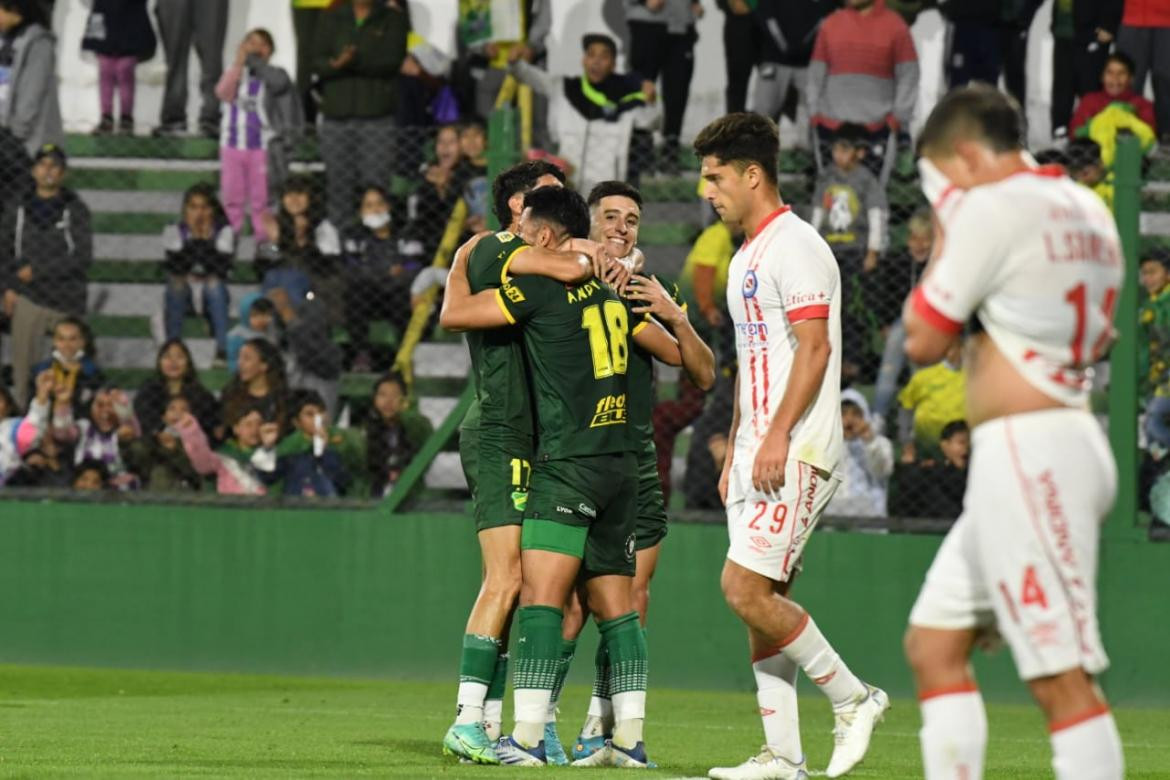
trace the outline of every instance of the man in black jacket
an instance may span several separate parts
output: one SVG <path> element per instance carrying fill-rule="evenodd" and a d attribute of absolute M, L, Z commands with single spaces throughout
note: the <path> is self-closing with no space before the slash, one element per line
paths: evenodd
<path fill-rule="evenodd" d="M 797 3 L 780 0 L 760 0 L 755 6 L 753 17 L 757 26 L 758 66 L 757 80 L 751 110 L 778 121 L 788 102 L 789 90 L 795 90 L 799 99 L 794 104 L 802 111 L 807 104 L 806 91 L 807 71 L 822 20 L 841 6 L 838 0 L 807 0 Z M 801 129 L 801 138 L 807 130 L 807 116 L 799 119 L 793 118 Z"/>
<path fill-rule="evenodd" d="M 1051 126 L 1054 139 L 1063 140 L 1068 134 L 1067 127 L 1072 115 L 1076 98 L 1100 89 L 1100 79 L 1121 21 L 1124 0 L 1063 0 L 1054 4 L 1052 22 L 1053 44 L 1053 79 L 1051 101 Z"/>
<path fill-rule="evenodd" d="M 69 315 L 81 316 L 85 313 L 87 270 L 94 256 L 90 211 L 75 192 L 63 186 L 66 170 L 66 157 L 60 147 L 47 143 L 37 151 L 32 168 L 35 186 L 7 206 L 0 222 L 0 288 L 3 292 L 3 308 L 11 323 L 13 386 L 17 402 L 22 408 L 26 402 L 32 365 L 44 355 L 44 338 L 61 319 Z"/>

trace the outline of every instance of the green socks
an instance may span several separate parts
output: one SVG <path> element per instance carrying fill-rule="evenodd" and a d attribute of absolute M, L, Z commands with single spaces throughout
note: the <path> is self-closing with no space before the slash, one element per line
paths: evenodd
<path fill-rule="evenodd" d="M 460 664 L 460 682 L 457 697 L 457 724 L 473 723 L 483 720 L 484 702 L 495 671 L 500 653 L 499 639 L 471 634 L 464 635 Z"/>
<path fill-rule="evenodd" d="M 514 689 L 516 727 L 513 735 L 524 747 L 533 747 L 541 741 L 553 690 L 558 684 L 558 674 L 562 666 L 562 649 L 561 626 L 563 615 L 562 609 L 544 606 L 520 607 L 518 614 L 519 636 L 516 646 L 513 683 Z"/>
<path fill-rule="evenodd" d="M 648 658 L 645 637 L 636 612 L 631 612 L 618 618 L 600 623 L 601 640 L 609 657 L 609 685 L 615 722 L 614 743 L 622 748 L 633 748 L 642 738 L 642 725 L 644 721 L 648 665 Z"/>
<path fill-rule="evenodd" d="M 560 665 L 558 669 L 556 681 L 551 693 L 550 703 L 547 718 L 548 722 L 555 722 L 557 705 L 574 656 L 577 644 L 577 640 L 562 639 L 560 659 Z"/>

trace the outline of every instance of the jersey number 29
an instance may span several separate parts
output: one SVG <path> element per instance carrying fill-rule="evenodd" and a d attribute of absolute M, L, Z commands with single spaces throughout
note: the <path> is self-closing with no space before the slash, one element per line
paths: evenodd
<path fill-rule="evenodd" d="M 628 356 L 627 334 L 628 330 L 628 316 L 625 306 L 617 301 L 606 301 L 602 304 L 596 304 L 585 307 L 582 312 L 582 328 L 588 332 L 595 379 L 602 379 L 615 375 L 623 375 L 627 372 Z"/>

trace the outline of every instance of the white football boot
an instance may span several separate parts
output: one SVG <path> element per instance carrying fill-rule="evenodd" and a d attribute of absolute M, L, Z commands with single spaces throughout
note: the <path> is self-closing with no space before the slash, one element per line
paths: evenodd
<path fill-rule="evenodd" d="M 807 780 L 808 776 L 803 759 L 798 763 L 794 763 L 774 753 L 768 746 L 763 745 L 758 755 L 752 757 L 740 765 L 733 767 L 717 767 L 710 770 L 707 776 L 713 780 Z"/>
<path fill-rule="evenodd" d="M 834 732 L 835 746 L 826 774 L 828 778 L 837 778 L 846 774 L 862 761 L 868 749 L 873 731 L 891 705 L 884 690 L 866 684 L 867 694 L 841 710 L 835 711 L 835 725 Z"/>

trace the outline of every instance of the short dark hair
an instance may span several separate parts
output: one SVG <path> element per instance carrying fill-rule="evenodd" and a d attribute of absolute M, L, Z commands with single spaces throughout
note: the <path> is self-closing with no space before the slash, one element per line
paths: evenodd
<path fill-rule="evenodd" d="M 1075 172 L 1094 164 L 1098 165 L 1102 164 L 1100 144 L 1089 138 L 1076 138 L 1070 141 L 1066 150 L 1067 163 L 1066 167 L 1071 171 Z"/>
<path fill-rule="evenodd" d="M 251 30 L 247 35 L 255 35 L 261 38 L 272 52 L 274 53 L 276 49 L 274 39 L 271 33 L 265 28 L 259 27 Z"/>
<path fill-rule="evenodd" d="M 398 385 L 403 395 L 407 395 L 409 391 L 404 375 L 398 371 L 389 371 L 383 375 L 378 379 L 373 387 L 373 394 L 376 394 L 379 388 L 384 384 L 390 383 Z"/>
<path fill-rule="evenodd" d="M 1069 157 L 1064 151 L 1056 148 L 1050 148 L 1038 152 L 1034 155 L 1036 162 L 1040 165 L 1059 165 L 1067 169 L 1069 162 Z"/>
<path fill-rule="evenodd" d="M 289 396 L 288 408 L 289 420 L 290 425 L 294 424 L 303 409 L 308 406 L 315 406 L 325 409 L 327 406 L 322 396 L 318 391 L 306 388 L 297 388 L 292 391 Z"/>
<path fill-rule="evenodd" d="M 722 163 L 732 164 L 741 172 L 753 164 L 761 168 L 767 180 L 775 185 L 778 181 L 779 132 L 775 122 L 771 119 L 758 114 L 741 112 L 728 114 L 708 124 L 693 141 L 693 149 L 699 157 L 714 156 Z"/>
<path fill-rule="evenodd" d="M 79 463 L 74 470 L 73 477 L 73 483 L 84 473 L 90 471 L 96 471 L 98 474 L 103 485 L 107 483 L 110 477 L 109 470 L 106 464 L 102 461 L 92 458 L 86 458 Z"/>
<path fill-rule="evenodd" d="M 487 134 L 487 127 L 484 121 L 478 117 L 473 116 L 462 120 L 456 123 L 457 130 L 461 133 L 470 129 L 477 129 L 485 135 Z"/>
<path fill-rule="evenodd" d="M 594 44 L 601 44 L 607 47 L 610 51 L 611 56 L 616 58 L 617 54 L 617 45 L 614 39 L 609 35 L 598 33 L 587 33 L 582 38 L 582 49 L 585 50 Z"/>
<path fill-rule="evenodd" d="M 546 186 L 533 190 L 525 196 L 524 209 L 530 210 L 529 219 L 539 220 L 559 227 L 572 238 L 587 238 L 590 228 L 590 216 L 588 206 L 579 193 L 567 188 Z"/>
<path fill-rule="evenodd" d="M 560 168 L 546 160 L 530 160 L 515 165 L 500 173 L 493 182 L 492 189 L 493 209 L 501 229 L 506 229 L 513 217 L 508 202 L 511 197 L 519 193 L 526 193 L 532 190 L 538 180 L 545 175 L 552 175 L 563 184 L 565 180 L 565 174 Z"/>
<path fill-rule="evenodd" d="M 985 144 L 997 153 L 1024 150 L 1024 123 L 1019 104 L 1012 97 L 985 84 L 977 83 L 951 90 L 939 101 L 931 112 L 919 137 L 917 150 L 920 155 L 950 156 L 956 140 L 973 140 Z"/>
<path fill-rule="evenodd" d="M 249 314 L 263 314 L 272 315 L 275 311 L 275 307 L 272 301 L 265 297 L 261 296 L 255 299 L 249 306 Z"/>
<path fill-rule="evenodd" d="M 1170 250 L 1162 246 L 1155 246 L 1142 254 L 1140 259 L 1139 266 L 1152 262 L 1157 263 L 1167 270 L 1170 270 Z"/>
<path fill-rule="evenodd" d="M 867 132 L 863 126 L 855 123 L 843 123 L 837 128 L 832 137 L 833 143 L 839 143 L 847 144 L 855 148 L 866 146 Z"/>
<path fill-rule="evenodd" d="M 375 183 L 370 183 L 356 188 L 355 210 L 360 211 L 365 197 L 371 191 L 376 192 L 380 195 L 386 204 L 393 210 L 391 198 L 389 191 L 384 187 Z"/>
<path fill-rule="evenodd" d="M 1131 77 L 1135 74 L 1135 64 L 1132 58 L 1122 51 L 1115 51 L 1106 58 L 1105 66 L 1111 63 L 1117 63 L 1123 65 L 1128 71 Z"/>
<path fill-rule="evenodd" d="M 959 433 L 969 433 L 969 426 L 965 420 L 955 420 L 946 424 L 942 429 L 940 435 L 940 441 L 944 441 L 948 440 L 955 435 Z"/>
<path fill-rule="evenodd" d="M 637 188 L 623 181 L 610 180 L 601 182 L 594 186 L 587 197 L 587 203 L 590 208 L 595 207 L 604 197 L 619 196 L 629 198 L 637 204 L 640 210 L 643 205 L 643 197 Z"/>

